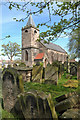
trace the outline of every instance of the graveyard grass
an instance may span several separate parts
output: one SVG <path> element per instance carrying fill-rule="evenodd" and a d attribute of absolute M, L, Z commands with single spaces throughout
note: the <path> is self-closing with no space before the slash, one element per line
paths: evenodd
<path fill-rule="evenodd" d="M 24 88 L 25 92 L 30 90 L 33 89 L 31 90 L 36 90 L 42 92 L 42 90 L 45 94 L 49 95 L 47 94 L 51 93 L 53 100 L 55 103 L 55 98 L 68 93 L 77 91 L 78 93 L 80 88 L 80 87 L 79 87 L 77 79 L 77 76 L 72 77 L 72 79 L 66 79 L 66 74 L 68 73 L 64 73 L 61 78 L 61 79 L 58 80 L 58 85 L 48 84 L 41 83 L 43 84 L 37 83 L 31 83 L 33 82 L 26 83 L 28 82 L 24 83 Z M 72 88 L 70 84 L 70 87 L 66 87 L 63 85 L 67 82 L 68 84 L 68 81 L 72 81 L 71 85 L 72 83 Z M 73 86 L 73 82 L 74 80 L 74 84 Z"/>

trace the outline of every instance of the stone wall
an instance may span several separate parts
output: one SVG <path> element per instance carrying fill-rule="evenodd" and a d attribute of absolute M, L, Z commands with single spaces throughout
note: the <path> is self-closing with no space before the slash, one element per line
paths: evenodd
<path fill-rule="evenodd" d="M 48 49 L 41 43 L 39 43 L 39 47 L 41 51 L 42 49 L 42 53 L 43 52 L 47 55 L 47 59 L 50 64 L 51 64 L 55 61 L 57 60 L 58 61 L 62 61 L 63 64 L 67 59 L 67 53 L 64 53 L 50 49 Z"/>
<path fill-rule="evenodd" d="M 23 81 L 27 82 L 31 82 L 32 80 L 32 66 L 31 68 L 27 67 L 17 67 L 19 66 L 15 67 L 15 68 L 19 73 L 22 77 Z"/>

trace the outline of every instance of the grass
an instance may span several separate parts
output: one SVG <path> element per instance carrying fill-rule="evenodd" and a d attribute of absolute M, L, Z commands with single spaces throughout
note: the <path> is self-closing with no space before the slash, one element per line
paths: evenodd
<path fill-rule="evenodd" d="M 34 90 L 42 91 L 46 94 L 52 93 L 50 94 L 52 95 L 54 102 L 55 100 L 55 98 L 64 94 L 71 92 L 77 91 L 78 89 L 79 88 L 71 87 L 64 87 L 63 85 L 69 80 L 76 80 L 77 77 L 75 76 L 71 78 L 73 79 L 66 79 L 66 73 L 63 74 L 65 75 L 62 75 L 61 79 L 58 80 L 58 85 L 48 84 L 46 84 L 42 83 L 44 84 L 36 83 L 31 83 L 33 82 L 27 83 L 28 82 L 24 83 L 24 88 L 25 92 L 31 90 L 31 89 Z"/>

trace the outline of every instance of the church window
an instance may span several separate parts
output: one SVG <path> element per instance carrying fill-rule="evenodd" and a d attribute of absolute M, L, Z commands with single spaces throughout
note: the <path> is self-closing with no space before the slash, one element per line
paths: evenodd
<path fill-rule="evenodd" d="M 25 32 L 28 32 L 28 30 L 25 30 Z"/>
<path fill-rule="evenodd" d="M 34 33 L 37 33 L 36 29 L 35 31 L 34 29 Z"/>
<path fill-rule="evenodd" d="M 25 51 L 25 61 L 28 61 L 28 53 L 29 52 Z"/>

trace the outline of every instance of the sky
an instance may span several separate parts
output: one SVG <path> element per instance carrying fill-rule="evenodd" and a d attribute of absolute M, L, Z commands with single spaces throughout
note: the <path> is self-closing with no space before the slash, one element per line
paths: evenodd
<path fill-rule="evenodd" d="M 14 9 L 10 10 L 9 9 L 7 5 L 0 5 L 0 54 L 1 54 L 2 44 L 7 44 L 9 41 L 16 42 L 21 46 L 21 42 L 22 38 L 21 39 L 22 35 L 21 37 L 21 31 L 22 27 L 24 27 L 27 23 L 28 19 L 27 19 L 23 22 L 17 22 L 12 19 L 16 17 L 18 19 L 23 18 L 27 15 L 26 14 L 25 12 L 17 11 L 17 10 L 13 8 Z M 36 25 L 45 21 L 45 22 L 49 20 L 49 15 L 47 10 L 44 10 L 44 13 L 41 15 L 32 15 L 32 17 Z M 68 52 L 67 44 L 68 44 L 69 39 L 68 37 L 62 38 L 64 37 L 60 38 L 56 41 L 54 43 L 58 45 L 59 45 Z M 57 16 L 56 16 L 52 18 L 52 22 L 48 23 L 51 24 L 52 24 L 56 21 L 57 23 L 59 19 L 60 20 L 61 19 Z M 42 32 L 46 30 L 46 27 L 41 27 L 39 28 L 40 32 Z M 31 11 L 35 11 L 36 9 L 36 8 L 28 6 L 29 11 L 31 8 Z M 1 39 L 2 39 L 6 36 L 9 35 L 12 37 L 2 40 Z M 0 59 L 9 59 L 6 57 L 0 56 Z M 56 10 L 56 5 L 55 8 Z"/>

